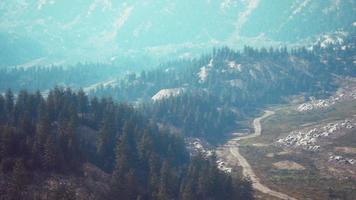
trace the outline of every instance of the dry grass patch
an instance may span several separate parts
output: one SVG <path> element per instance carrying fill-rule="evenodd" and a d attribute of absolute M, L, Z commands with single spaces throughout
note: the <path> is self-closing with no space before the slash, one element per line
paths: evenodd
<path fill-rule="evenodd" d="M 265 157 L 272 158 L 273 158 L 275 154 L 273 153 L 269 153 L 265 155 L 267 156 Z"/>
<path fill-rule="evenodd" d="M 252 146 L 257 147 L 265 147 L 270 146 L 268 144 L 260 143 L 256 143 L 252 144 Z"/>
<path fill-rule="evenodd" d="M 335 151 L 343 153 L 352 154 L 356 154 L 356 148 L 354 147 L 335 147 Z"/>
<path fill-rule="evenodd" d="M 278 168 L 276 169 L 289 170 L 305 170 L 305 167 L 293 161 L 292 161 L 284 160 L 286 161 L 281 161 L 274 163 L 273 162 L 274 167 Z"/>

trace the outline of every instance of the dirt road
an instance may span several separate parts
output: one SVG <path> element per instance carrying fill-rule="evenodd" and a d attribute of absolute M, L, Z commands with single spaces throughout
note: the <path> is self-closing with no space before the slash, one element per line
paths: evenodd
<path fill-rule="evenodd" d="M 262 128 L 261 127 L 261 120 L 262 120 L 274 114 L 274 112 L 272 111 L 265 111 L 264 115 L 253 120 L 254 131 L 255 129 L 254 133 L 246 136 L 234 138 L 232 139 L 224 145 L 223 149 L 228 150 L 231 155 L 235 158 L 236 158 L 243 171 L 243 175 L 250 178 L 251 179 L 253 188 L 261 192 L 281 199 L 288 200 L 296 200 L 296 199 L 285 194 L 280 192 L 275 191 L 262 184 L 261 183 L 259 179 L 254 172 L 247 160 L 240 154 L 238 141 L 252 138 L 257 137 L 261 135 Z"/>

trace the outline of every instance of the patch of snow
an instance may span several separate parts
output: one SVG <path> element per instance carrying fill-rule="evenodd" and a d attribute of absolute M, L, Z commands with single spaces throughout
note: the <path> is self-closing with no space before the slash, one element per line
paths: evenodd
<path fill-rule="evenodd" d="M 226 163 L 222 160 L 220 159 L 216 161 L 217 166 L 219 170 L 224 171 L 222 172 L 230 173 L 232 172 L 232 168 L 231 167 L 227 167 Z"/>
<path fill-rule="evenodd" d="M 37 9 L 40 10 L 47 4 L 54 4 L 54 0 L 50 0 L 48 3 L 47 0 L 38 0 L 37 3 Z"/>
<path fill-rule="evenodd" d="M 338 164 L 350 165 L 354 165 L 356 163 L 354 159 L 347 158 L 342 156 L 338 156 L 336 155 L 330 154 L 329 158 L 329 162 L 337 163 Z"/>
<path fill-rule="evenodd" d="M 256 80 L 257 78 L 257 74 L 256 76 L 255 70 L 254 72 L 251 68 L 249 71 L 249 73 L 252 77 L 252 78 Z"/>
<path fill-rule="evenodd" d="M 175 68 L 166 68 L 164 71 L 167 73 L 173 71 L 175 71 Z"/>
<path fill-rule="evenodd" d="M 237 6 L 237 1 L 235 0 L 222 0 L 222 2 L 220 4 L 220 9 L 221 11 L 225 11 L 225 10 L 230 8 L 234 6 Z"/>
<path fill-rule="evenodd" d="M 207 67 L 212 68 L 213 67 L 213 63 L 214 59 L 212 59 L 209 61 L 209 65 L 208 63 Z"/>
<path fill-rule="evenodd" d="M 240 72 L 242 71 L 242 67 L 241 64 L 239 64 L 234 61 L 226 61 L 227 64 L 230 69 L 237 70 Z"/>
<path fill-rule="evenodd" d="M 170 89 L 163 89 L 158 92 L 153 96 L 152 95 L 152 100 L 154 101 L 158 101 L 166 98 L 178 96 L 184 93 L 185 92 L 185 88 L 172 88 Z"/>
<path fill-rule="evenodd" d="M 110 59 L 111 62 L 115 61 L 117 58 L 116 56 L 112 56 Z"/>
<path fill-rule="evenodd" d="M 301 148 L 305 150 L 313 151 L 317 151 L 320 150 L 320 145 L 318 145 L 318 140 L 321 138 L 325 138 L 330 137 L 336 134 L 341 131 L 345 131 L 347 129 L 351 129 L 356 125 L 356 121 L 354 120 L 350 120 L 346 119 L 346 120 L 328 124 L 317 128 L 308 129 L 292 131 L 289 135 L 284 138 L 279 139 L 277 142 L 278 145 L 286 147 L 297 147 Z"/>
<path fill-rule="evenodd" d="M 245 6 L 245 10 L 239 14 L 239 15 L 236 22 L 235 23 L 235 30 L 233 34 L 234 35 L 239 35 L 241 29 L 246 22 L 247 22 L 248 18 L 259 5 L 260 4 L 260 0 L 243 0 L 245 1 L 241 1 L 244 5 Z"/>
<path fill-rule="evenodd" d="M 112 8 L 112 2 L 109 0 L 94 0 L 90 5 L 88 11 L 87 10 L 87 15 L 91 15 L 96 9 L 101 7 L 102 9 L 102 11 L 111 10 Z"/>
<path fill-rule="evenodd" d="M 197 155 L 198 153 L 202 154 L 205 158 L 212 156 L 214 151 L 209 147 L 210 145 L 206 142 L 198 138 L 187 138 L 186 141 L 185 139 L 188 150 L 189 150 L 191 155 Z"/>
<path fill-rule="evenodd" d="M 209 62 L 209 64 L 200 68 L 200 71 L 198 73 L 199 78 L 199 82 L 201 83 L 205 82 L 208 76 L 209 72 L 211 69 L 212 67 L 213 69 L 213 60 L 212 58 Z"/>
<path fill-rule="evenodd" d="M 26 69 L 36 66 L 42 66 L 46 64 L 46 58 L 44 57 L 40 57 L 42 58 L 38 58 L 22 64 L 16 65 L 15 68 L 21 68 Z"/>
<path fill-rule="evenodd" d="M 208 69 L 204 66 L 200 68 L 200 72 L 198 74 L 200 81 L 201 82 L 205 82 L 207 78 L 208 74 Z"/>
<path fill-rule="evenodd" d="M 321 109 L 319 108 L 325 108 L 329 107 L 334 104 L 336 103 L 336 101 L 324 100 L 313 100 L 309 103 L 304 103 L 299 106 L 298 106 L 297 110 L 301 112 L 303 111 L 307 111 L 312 110 L 317 108 Z"/>
<path fill-rule="evenodd" d="M 340 45 L 344 44 L 344 39 L 348 34 L 347 32 L 339 31 L 336 32 L 331 34 L 329 34 L 321 35 L 319 39 L 318 39 L 316 43 L 320 45 L 321 48 L 326 48 L 330 45 Z"/>
<path fill-rule="evenodd" d="M 243 88 L 243 81 L 239 79 L 235 79 L 227 81 L 232 87 L 237 87 L 241 89 Z"/>
<path fill-rule="evenodd" d="M 304 103 L 299 105 L 296 109 L 296 110 L 300 112 L 304 112 L 313 110 L 318 109 L 324 109 L 329 107 L 339 102 L 343 102 L 341 101 L 356 99 L 356 87 L 349 87 L 347 88 L 339 88 L 337 92 L 332 96 L 327 99 L 322 99 L 316 100 L 315 98 L 311 97 L 309 102 Z"/>
<path fill-rule="evenodd" d="M 116 79 L 115 79 L 113 80 L 112 80 L 96 83 L 84 88 L 84 92 L 88 93 L 92 91 L 94 91 L 101 87 L 105 88 L 109 87 L 113 87 L 117 85 L 118 84 Z"/>
<path fill-rule="evenodd" d="M 187 52 L 184 53 L 178 56 L 180 60 L 181 59 L 193 59 L 194 57 L 195 56 L 191 53 Z"/>
<path fill-rule="evenodd" d="M 102 38 L 104 43 L 113 42 L 113 41 L 117 36 L 119 31 L 124 25 L 127 21 L 131 15 L 131 14 L 134 9 L 134 8 L 132 5 L 131 7 L 127 7 L 123 10 L 122 14 L 118 17 L 113 25 L 113 27 L 111 31 L 105 32 L 104 37 L 105 38 Z"/>

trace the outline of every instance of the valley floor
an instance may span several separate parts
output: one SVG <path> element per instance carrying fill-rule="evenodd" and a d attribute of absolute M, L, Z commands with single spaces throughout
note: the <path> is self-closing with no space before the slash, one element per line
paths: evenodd
<path fill-rule="evenodd" d="M 356 100 L 347 100 L 323 109 L 303 112 L 296 110 L 294 105 L 274 106 L 262 116 L 246 123 L 251 125 L 255 130 L 253 134 L 240 137 L 234 137 L 224 145 L 217 148 L 217 154 L 226 167 L 232 170 L 250 178 L 256 191 L 256 199 L 354 199 L 356 194 L 356 170 L 355 163 L 356 155 L 355 151 L 356 147 L 355 137 L 356 131 Z"/>
<path fill-rule="evenodd" d="M 223 155 L 227 153 L 232 155 L 233 159 L 235 159 L 239 164 L 242 168 L 243 175 L 250 178 L 254 189 L 268 195 L 287 200 L 292 200 L 296 199 L 285 194 L 271 189 L 266 186 L 267 185 L 262 184 L 252 168 L 251 167 L 247 160 L 240 154 L 238 141 L 254 138 L 260 136 L 262 128 L 261 127 L 261 120 L 262 120 L 274 114 L 273 110 L 272 112 L 267 110 L 263 116 L 256 118 L 253 122 L 254 130 L 255 130 L 253 134 L 250 134 L 246 136 L 233 138 L 220 148 L 219 147 L 218 155 L 219 155 L 223 157 L 225 156 Z M 233 162 L 233 160 L 227 160 L 228 164 L 229 163 Z"/>

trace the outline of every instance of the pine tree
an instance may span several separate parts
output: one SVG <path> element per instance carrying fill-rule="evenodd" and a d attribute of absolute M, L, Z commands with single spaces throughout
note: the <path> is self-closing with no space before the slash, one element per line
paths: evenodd
<path fill-rule="evenodd" d="M 182 195 L 182 200 L 191 200 L 198 199 L 198 198 L 195 193 L 193 187 L 194 189 L 194 185 L 192 181 L 190 179 L 188 182 L 184 184 L 183 188 L 184 188 L 181 195 Z"/>
<path fill-rule="evenodd" d="M 155 153 L 151 153 L 149 159 L 149 175 L 148 177 L 149 191 L 155 191 L 158 186 L 159 181 L 158 176 L 159 178 L 159 163 L 160 161 L 158 155 Z"/>
<path fill-rule="evenodd" d="M 124 127 L 122 135 L 119 138 L 117 142 L 116 149 L 115 159 L 116 163 L 115 169 L 119 170 L 120 172 L 124 174 L 128 172 L 130 168 L 135 167 L 135 155 L 135 145 L 132 136 L 133 136 L 131 131 L 130 130 L 129 126 L 131 126 L 127 123 L 126 122 Z"/>
<path fill-rule="evenodd" d="M 169 163 L 166 161 L 164 161 L 161 168 L 160 173 L 159 187 L 158 190 L 157 199 L 161 200 L 170 199 L 171 197 L 171 190 L 172 190 L 170 182 L 171 176 L 170 168 L 169 167 Z"/>
<path fill-rule="evenodd" d="M 115 161 L 115 151 L 114 153 L 115 145 L 115 139 L 116 133 L 115 135 L 114 116 L 109 112 L 103 121 L 99 131 L 99 136 L 97 142 L 97 153 L 98 155 L 101 159 L 101 164 L 105 170 L 112 170 L 113 166 L 113 164 Z"/>
<path fill-rule="evenodd" d="M 238 182 L 235 181 L 234 185 L 235 191 L 235 195 L 236 195 L 238 199 L 243 199 L 250 200 L 254 199 L 253 195 L 253 191 L 252 182 L 248 179 L 238 179 Z"/>
<path fill-rule="evenodd" d="M 43 162 L 44 146 L 47 141 L 48 136 L 50 135 L 51 127 L 50 122 L 48 117 L 47 108 L 45 102 L 41 102 L 39 106 L 38 117 L 36 127 L 36 133 L 34 139 L 34 141 L 32 147 L 32 152 L 34 159 L 36 168 L 37 167 L 42 166 L 43 168 Z"/>
<path fill-rule="evenodd" d="M 126 196 L 125 191 L 126 187 L 126 183 L 124 174 L 117 168 L 115 168 L 113 172 L 111 177 L 110 190 L 111 190 L 110 193 L 111 193 L 110 196 L 118 198 L 120 198 L 125 199 L 122 197 Z"/>
<path fill-rule="evenodd" d="M 49 136 L 47 139 L 46 144 L 45 142 L 44 147 L 42 155 L 42 165 L 46 170 L 51 171 L 55 169 L 57 165 L 57 157 L 56 153 L 55 144 L 54 140 L 52 136 Z"/>
<path fill-rule="evenodd" d="M 130 197 L 127 199 L 136 199 L 138 195 L 138 182 L 136 176 L 136 175 L 133 169 L 131 169 L 127 174 L 125 177 L 126 181 L 126 192 L 128 197 Z"/>
<path fill-rule="evenodd" d="M 4 124 L 5 122 L 6 116 L 5 101 L 5 97 L 4 99 L 3 95 L 0 94 L 0 124 Z"/>
<path fill-rule="evenodd" d="M 5 126 L 0 128 L 0 157 L 1 159 L 5 159 L 6 157 L 10 157 L 10 158 L 14 155 L 15 155 L 18 149 L 15 139 L 17 134 L 15 129 L 11 127 L 7 126 Z"/>
<path fill-rule="evenodd" d="M 76 198 L 76 194 L 73 186 L 71 185 L 61 184 L 57 184 L 53 191 L 50 193 L 49 198 L 49 199 L 62 200 L 75 200 Z"/>
<path fill-rule="evenodd" d="M 12 179 L 12 183 L 10 187 L 10 193 L 11 199 L 22 199 L 22 194 L 24 191 L 28 182 L 28 176 L 27 171 L 24 164 L 22 159 L 17 159 L 19 160 L 16 160 L 13 170 Z"/>
<path fill-rule="evenodd" d="M 208 195 L 209 191 L 209 176 L 207 172 L 207 170 L 202 170 L 201 172 L 200 170 L 199 176 L 197 182 L 198 182 L 197 187 L 197 196 L 199 196 L 199 199 L 206 199 Z"/>
<path fill-rule="evenodd" d="M 133 153 L 135 147 L 133 143 L 132 133 L 130 131 L 129 124 L 125 123 L 123 130 L 123 134 L 118 138 L 116 146 L 115 161 L 115 165 L 112 178 L 112 182 L 113 194 L 119 196 L 123 199 L 130 199 L 130 196 L 132 196 L 133 185 L 136 181 L 134 174 L 134 170 L 133 172 L 135 166 L 134 161 L 134 151 Z"/>
<path fill-rule="evenodd" d="M 36 131 L 39 137 L 40 142 L 42 143 L 45 141 L 46 137 L 50 132 L 50 121 L 47 110 L 47 106 L 46 106 L 45 102 L 42 102 L 39 107 L 39 112 L 38 110 L 39 115 L 38 119 L 38 123 Z"/>
<path fill-rule="evenodd" d="M 13 117 L 14 101 L 14 95 L 10 89 L 8 89 L 5 95 L 5 111 L 7 115 L 7 117 L 6 115 L 8 121 L 12 123 Z"/>
<path fill-rule="evenodd" d="M 88 112 L 89 108 L 89 102 L 88 98 L 85 93 L 82 89 L 80 89 L 77 94 L 78 102 L 78 110 L 81 115 L 82 115 Z"/>
<path fill-rule="evenodd" d="M 147 168 L 148 170 L 148 164 L 149 156 L 153 150 L 153 142 L 149 133 L 148 129 L 146 129 L 145 128 L 144 133 L 139 142 L 138 147 L 138 154 L 141 168 L 146 170 Z"/>
<path fill-rule="evenodd" d="M 79 161 L 81 157 L 77 157 L 80 155 L 79 147 L 79 143 L 76 132 L 77 126 L 77 120 L 75 116 L 71 116 L 70 120 L 69 121 L 67 131 L 68 131 L 67 136 L 68 134 L 68 139 L 67 146 L 68 152 L 72 161 Z"/>

